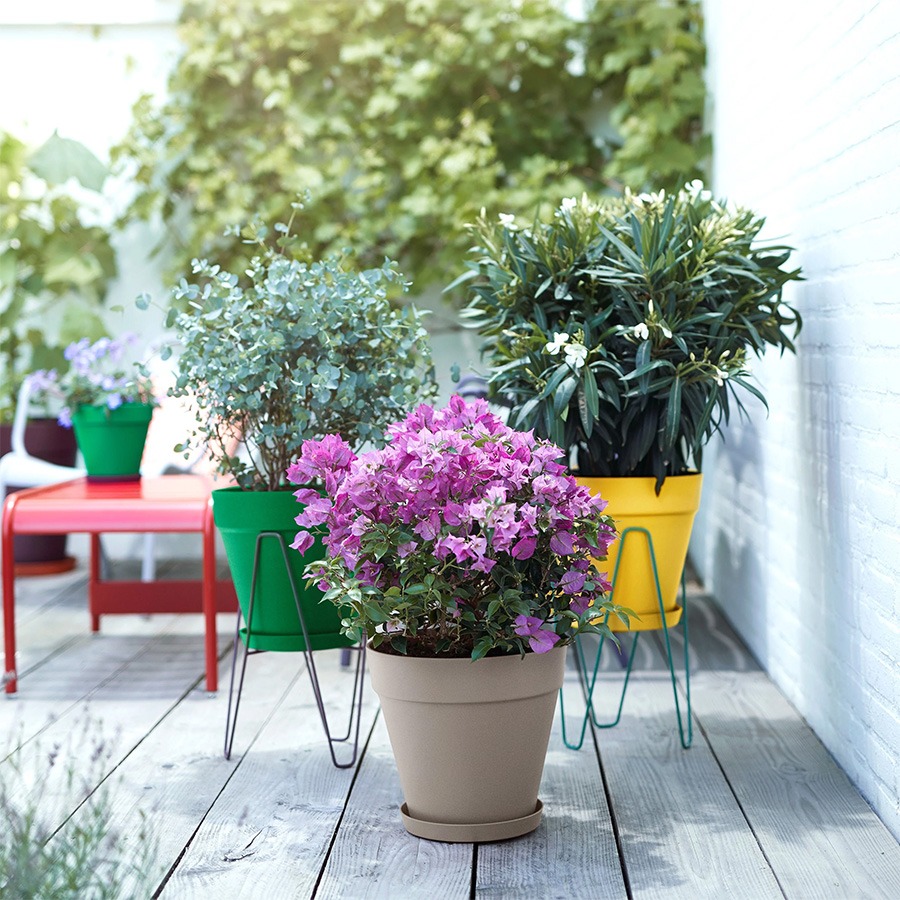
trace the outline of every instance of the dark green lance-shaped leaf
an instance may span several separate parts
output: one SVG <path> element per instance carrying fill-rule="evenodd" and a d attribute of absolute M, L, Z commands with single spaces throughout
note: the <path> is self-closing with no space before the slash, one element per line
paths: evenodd
<path fill-rule="evenodd" d="M 650 362 L 651 350 L 651 342 L 648 340 L 644 340 L 640 345 L 636 353 L 635 360 L 636 371 L 640 371 L 644 367 Z"/>
<path fill-rule="evenodd" d="M 565 419 L 567 408 L 578 385 L 578 380 L 576 376 L 571 375 L 561 383 L 554 396 L 554 414 Z"/>
<path fill-rule="evenodd" d="M 465 271 L 451 282 L 447 286 L 443 288 L 442 293 L 448 293 L 454 290 L 454 289 L 478 276 L 480 274 L 477 268 L 473 268 Z"/>
<path fill-rule="evenodd" d="M 595 376 L 590 366 L 585 366 L 583 370 L 583 379 L 584 393 L 588 411 L 593 418 L 597 418 L 599 414 L 599 394 L 598 387 Z"/>
<path fill-rule="evenodd" d="M 582 428 L 587 439 L 590 439 L 593 433 L 594 419 L 589 412 L 583 388 L 579 386 L 576 401 Z"/>
<path fill-rule="evenodd" d="M 539 399 L 546 399 L 552 397 L 563 380 L 571 371 L 567 364 L 563 364 L 558 366 L 553 374 L 548 381 L 544 389 L 539 396 Z"/>
<path fill-rule="evenodd" d="M 681 415 L 681 395 L 682 383 L 680 377 L 676 377 L 672 384 L 667 406 L 665 436 L 664 440 L 666 446 L 671 446 L 675 444 L 678 434 Z"/>
<path fill-rule="evenodd" d="M 740 376 L 731 376 L 730 381 L 739 385 L 751 393 L 768 409 L 767 401 L 760 391 L 748 380 L 744 377 Z"/>

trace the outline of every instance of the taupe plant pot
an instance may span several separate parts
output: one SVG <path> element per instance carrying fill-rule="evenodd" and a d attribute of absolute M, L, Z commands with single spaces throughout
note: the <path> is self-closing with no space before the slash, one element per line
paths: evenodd
<path fill-rule="evenodd" d="M 379 697 L 397 765 L 405 802 L 400 809 L 406 829 L 416 836 L 438 841 L 479 842 L 509 839 L 533 831 L 540 822 L 542 806 L 537 797 L 558 694 L 564 678 L 566 648 L 558 648 L 544 654 L 486 658 L 481 660 L 408 658 L 372 650 L 368 655 L 372 686 Z"/>

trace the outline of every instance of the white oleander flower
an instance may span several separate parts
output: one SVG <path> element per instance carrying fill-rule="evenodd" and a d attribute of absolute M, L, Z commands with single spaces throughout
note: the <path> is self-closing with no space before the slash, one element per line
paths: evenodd
<path fill-rule="evenodd" d="M 498 218 L 501 225 L 510 230 L 515 230 L 516 227 L 515 222 L 515 214 L 500 213 Z"/>
<path fill-rule="evenodd" d="M 568 364 L 574 369 L 578 369 L 584 366 L 588 354 L 588 350 L 583 344 L 577 343 L 572 343 L 564 347 L 565 359 Z"/>
<path fill-rule="evenodd" d="M 633 336 L 641 340 L 645 340 L 649 339 L 649 328 L 645 322 L 641 322 L 634 326 L 633 331 Z"/>
<path fill-rule="evenodd" d="M 696 198 L 705 201 L 712 200 L 712 193 L 708 190 L 706 190 L 703 181 L 698 178 L 684 184 L 683 192 L 692 198 Z"/>
<path fill-rule="evenodd" d="M 568 198 L 563 198 L 560 205 L 561 209 L 570 211 L 576 208 L 577 204 L 577 199 L 574 197 L 566 197 Z"/>
<path fill-rule="evenodd" d="M 566 333 L 562 333 L 556 332 L 553 341 L 549 342 L 545 345 L 545 352 L 556 356 L 562 350 L 569 340 L 569 335 Z"/>

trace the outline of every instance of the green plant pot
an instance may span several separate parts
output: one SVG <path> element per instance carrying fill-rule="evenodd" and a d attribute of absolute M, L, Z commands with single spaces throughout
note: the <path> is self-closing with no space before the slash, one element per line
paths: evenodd
<path fill-rule="evenodd" d="M 113 410 L 105 406 L 81 406 L 72 415 L 75 437 L 83 457 L 89 480 L 104 481 L 136 480 L 140 478 L 140 466 L 149 425 L 154 408 L 151 404 L 125 403 Z"/>
<path fill-rule="evenodd" d="M 315 586 L 307 587 L 303 571 L 309 561 L 322 557 L 325 551 L 319 539 L 304 555 L 290 548 L 298 529 L 294 521 L 303 508 L 297 501 L 292 490 L 266 492 L 244 491 L 239 488 L 223 488 L 212 492 L 214 521 L 222 537 L 244 622 L 240 632 L 243 641 L 251 650 L 298 651 L 307 649 L 280 544 L 276 538 L 266 537 L 260 541 L 260 556 L 252 618 L 252 632 L 248 643 L 247 630 L 257 538 L 260 532 L 277 532 L 285 542 L 289 569 L 299 596 L 312 650 L 350 646 L 352 642 L 340 633 L 341 612 L 333 604 L 322 601 L 322 594 Z"/>

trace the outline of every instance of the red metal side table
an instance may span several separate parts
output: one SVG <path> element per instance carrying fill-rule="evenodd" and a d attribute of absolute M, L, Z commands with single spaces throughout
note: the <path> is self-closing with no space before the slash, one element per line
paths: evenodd
<path fill-rule="evenodd" d="M 216 611 L 237 611 L 237 601 L 231 580 L 216 580 L 215 539 L 211 497 L 214 482 L 202 475 L 172 475 L 146 478 L 134 482 L 90 483 L 83 479 L 21 491 L 7 496 L 2 512 L 2 578 L 5 654 L 4 690 L 9 694 L 17 691 L 13 539 L 15 534 L 88 532 L 91 537 L 89 604 L 92 631 L 98 631 L 101 614 L 202 612 L 205 620 L 205 655 L 207 691 L 217 691 L 217 652 Z M 172 580 L 149 582 L 126 580 L 101 580 L 99 534 L 113 532 L 200 532 L 203 539 L 202 578 L 198 580 Z"/>

